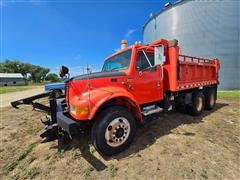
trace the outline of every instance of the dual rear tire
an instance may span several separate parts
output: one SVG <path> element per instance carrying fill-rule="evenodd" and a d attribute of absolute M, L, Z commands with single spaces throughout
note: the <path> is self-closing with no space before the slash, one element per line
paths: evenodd
<path fill-rule="evenodd" d="M 200 91 L 196 91 L 192 93 L 192 102 L 191 104 L 187 106 L 187 112 L 192 115 L 195 116 L 199 116 L 204 110 L 205 109 L 210 110 L 214 108 L 216 103 L 216 90 L 212 88 L 207 90 L 204 93 Z"/>
<path fill-rule="evenodd" d="M 207 90 L 205 94 L 206 103 L 205 105 L 205 109 L 210 110 L 214 108 L 216 103 L 217 96 L 216 89 L 212 88 L 212 89 Z"/>
<path fill-rule="evenodd" d="M 188 104 L 187 111 L 188 113 L 194 116 L 199 116 L 203 111 L 205 107 L 205 97 L 203 93 L 198 91 L 194 92 L 192 94 L 192 102 L 189 106 Z"/>

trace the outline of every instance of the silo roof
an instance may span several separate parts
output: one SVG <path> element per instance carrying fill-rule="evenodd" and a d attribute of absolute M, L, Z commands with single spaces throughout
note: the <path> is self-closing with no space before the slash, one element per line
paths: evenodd
<path fill-rule="evenodd" d="M 168 2 L 170 3 L 169 6 L 165 7 L 158 12 L 153 14 L 145 23 L 143 26 L 143 31 L 144 29 L 149 22 L 153 19 L 155 18 L 160 14 L 167 10 L 172 8 L 173 7 L 177 6 L 178 5 L 184 1 L 188 1 L 186 0 L 177 0 L 176 2 L 172 3 Z"/>

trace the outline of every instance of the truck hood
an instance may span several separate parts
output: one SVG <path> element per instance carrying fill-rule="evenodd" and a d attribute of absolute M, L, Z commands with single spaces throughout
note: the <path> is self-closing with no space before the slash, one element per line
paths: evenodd
<path fill-rule="evenodd" d="M 81 75 L 77 76 L 71 78 L 71 80 L 83 80 L 87 79 L 102 78 L 107 77 L 122 76 L 126 76 L 126 73 L 124 72 L 114 71 L 110 71 L 112 72 L 99 72 L 88 74 Z"/>
<path fill-rule="evenodd" d="M 122 83 L 126 78 L 126 74 L 125 72 L 121 72 L 116 71 L 112 72 L 100 72 L 84 75 L 82 75 L 71 78 L 69 82 L 68 83 L 68 88 L 67 92 L 69 96 L 66 97 L 80 97 L 82 94 L 83 93 L 87 91 L 88 82 L 91 87 L 91 89 L 95 89 L 97 88 L 104 89 L 104 88 L 109 86 L 118 87 L 125 87 Z"/>

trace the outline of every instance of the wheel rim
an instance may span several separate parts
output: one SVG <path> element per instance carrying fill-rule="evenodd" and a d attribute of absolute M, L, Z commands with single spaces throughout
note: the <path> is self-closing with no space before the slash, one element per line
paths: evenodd
<path fill-rule="evenodd" d="M 127 119 L 123 117 L 120 117 L 116 118 L 112 121 L 110 123 L 106 129 L 105 134 L 105 138 L 108 145 L 112 147 L 116 147 L 122 145 L 127 140 L 130 133 L 130 125 Z"/>
<path fill-rule="evenodd" d="M 198 97 L 197 110 L 197 111 L 201 111 L 203 107 L 203 99 L 200 97 Z"/>
<path fill-rule="evenodd" d="M 215 98 L 213 94 L 211 94 L 210 99 L 210 106 L 212 107 L 213 106 L 215 102 Z"/>

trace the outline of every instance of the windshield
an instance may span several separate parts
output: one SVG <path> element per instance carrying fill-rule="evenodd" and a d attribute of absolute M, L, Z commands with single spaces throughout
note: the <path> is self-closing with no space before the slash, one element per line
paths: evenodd
<path fill-rule="evenodd" d="M 132 49 L 125 51 L 112 57 L 111 57 L 105 61 L 102 69 L 102 72 L 108 71 L 123 70 L 128 69 L 130 63 L 132 50 L 130 50 Z"/>

